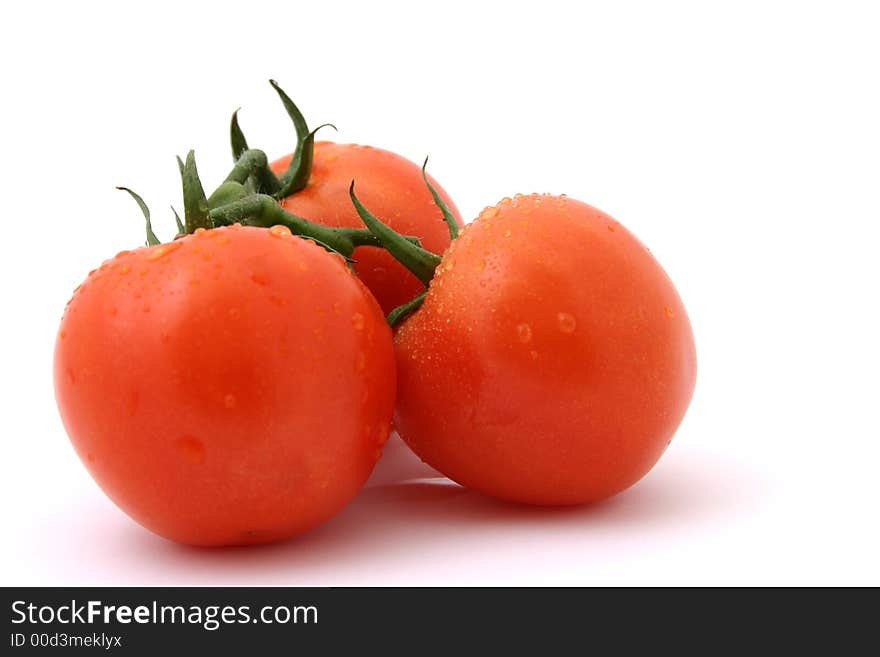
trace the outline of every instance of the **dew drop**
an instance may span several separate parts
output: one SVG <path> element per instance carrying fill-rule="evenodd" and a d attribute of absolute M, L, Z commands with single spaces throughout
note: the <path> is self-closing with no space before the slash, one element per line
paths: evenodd
<path fill-rule="evenodd" d="M 354 313 L 351 318 L 351 322 L 354 329 L 359 331 L 364 328 L 365 321 L 364 316 L 360 313 Z"/>
<path fill-rule="evenodd" d="M 571 314 L 560 312 L 557 316 L 557 323 L 558 327 L 561 332 L 569 334 L 574 332 L 576 328 L 576 319 Z"/>
<path fill-rule="evenodd" d="M 108 309 L 108 313 L 112 318 L 112 316 L 116 316 L 118 313 L 118 309 L 114 306 L 113 306 Z"/>
<path fill-rule="evenodd" d="M 363 372 L 365 368 L 366 360 L 366 356 L 364 352 L 359 352 L 355 358 L 355 368 L 356 372 Z"/>
<path fill-rule="evenodd" d="M 509 229 L 504 232 L 504 236 L 505 238 L 509 238 L 511 236 L 511 232 Z"/>
<path fill-rule="evenodd" d="M 671 308 L 667 307 L 664 307 L 664 311 L 667 317 L 671 319 L 672 317 L 673 319 L 675 315 Z"/>
<path fill-rule="evenodd" d="M 122 274 L 126 274 L 130 271 L 130 267 L 127 265 L 122 265 L 119 269 L 119 273 Z"/>
<path fill-rule="evenodd" d="M 292 236 L 290 229 L 286 226 L 280 224 L 276 224 L 269 228 L 269 234 L 274 237 L 279 238 L 283 238 L 287 237 Z"/>
<path fill-rule="evenodd" d="M 223 399 L 223 404 L 227 409 L 231 409 L 235 407 L 237 401 L 235 396 L 231 393 L 227 393 Z"/>
<path fill-rule="evenodd" d="M 522 343 L 527 343 L 531 341 L 532 337 L 532 331 L 530 326 L 526 323 L 522 323 L 517 325 L 516 329 L 517 335 L 518 340 Z"/>
<path fill-rule="evenodd" d="M 205 228 L 202 227 L 196 228 L 192 235 L 200 236 L 203 235 L 207 232 Z"/>
<path fill-rule="evenodd" d="M 497 216 L 499 211 L 497 207 L 488 207 L 483 210 L 482 214 L 482 218 L 487 219 L 491 219 Z"/>
<path fill-rule="evenodd" d="M 532 350 L 529 352 L 532 360 L 537 360 L 538 356 L 538 352 L 536 350 Z"/>
<path fill-rule="evenodd" d="M 176 250 L 182 246 L 183 242 L 179 241 L 175 241 L 153 247 L 146 259 L 151 261 L 159 259 Z"/>
<path fill-rule="evenodd" d="M 240 316 L 240 310 L 237 308 L 230 308 L 228 311 L 228 315 L 230 319 L 237 320 Z"/>

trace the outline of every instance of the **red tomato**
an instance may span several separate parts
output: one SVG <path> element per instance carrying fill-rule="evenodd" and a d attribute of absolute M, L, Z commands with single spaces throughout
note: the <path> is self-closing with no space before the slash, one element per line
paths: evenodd
<path fill-rule="evenodd" d="M 419 237 L 426 249 L 440 254 L 448 247 L 450 239 L 448 229 L 424 182 L 420 167 L 408 160 L 389 151 L 362 145 L 315 142 L 312 170 L 308 185 L 302 190 L 281 200 L 282 207 L 289 212 L 328 226 L 364 228 L 350 200 L 349 185 L 355 180 L 361 201 L 393 228 L 404 235 Z M 375 247 L 364 246 L 356 249 L 354 256 L 356 273 L 375 296 L 386 313 L 409 300 L 422 290 L 422 283 L 385 251 Z M 446 192 L 429 176 L 431 181 L 461 225 L 460 215 Z M 271 163 L 272 170 L 279 174 L 286 170 L 292 157 L 288 156 Z"/>
<path fill-rule="evenodd" d="M 486 210 L 451 244 L 436 272 L 422 307 L 401 325 L 395 339 L 398 368 L 398 403 L 394 423 L 404 439 L 425 462 L 463 485 L 502 499 L 544 505 L 576 504 L 604 498 L 627 488 L 647 473 L 667 447 L 687 408 L 695 385 L 696 361 L 692 331 L 684 306 L 668 276 L 644 246 L 618 222 L 587 204 L 561 197 L 535 195 L 506 200 Z"/>
<path fill-rule="evenodd" d="M 395 379 L 391 333 L 375 300 L 338 257 L 278 226 L 271 229 L 234 226 L 205 231 L 165 244 L 121 253 L 101 266 L 75 291 L 62 319 L 55 350 L 55 388 L 61 415 L 76 451 L 99 485 L 117 505 L 148 529 L 174 541 L 205 546 L 271 542 L 303 532 L 334 515 L 356 494 L 373 468 L 389 432 Z"/>

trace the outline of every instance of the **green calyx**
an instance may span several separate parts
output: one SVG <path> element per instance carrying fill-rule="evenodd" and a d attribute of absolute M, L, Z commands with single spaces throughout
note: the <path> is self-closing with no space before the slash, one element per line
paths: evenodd
<path fill-rule="evenodd" d="M 307 187 L 312 170 L 315 136 L 322 127 L 336 127 L 331 124 L 324 124 L 310 131 L 303 115 L 293 101 L 274 80 L 270 80 L 294 126 L 297 137 L 296 147 L 287 170 L 279 177 L 271 170 L 265 151 L 250 148 L 238 120 L 239 109 L 232 113 L 229 134 L 234 166 L 223 182 L 210 196 L 206 195 L 198 174 L 194 153 L 190 151 L 184 160 L 177 158 L 183 189 L 183 221 L 172 206 L 179 235 L 191 234 L 199 228 L 210 229 L 214 227 L 213 209 L 226 208 L 216 215 L 222 218 L 242 213 L 242 222 L 271 227 L 274 218 L 294 231 L 348 257 L 356 246 L 365 245 L 379 246 L 379 241 L 367 230 L 340 229 L 340 234 L 323 233 L 324 240 L 317 236 L 322 230 L 317 225 L 289 214 L 268 204 L 265 198 L 282 199 Z M 146 219 L 148 245 L 160 243 L 150 224 L 149 211 L 142 198 L 126 188 L 121 188 L 129 192 L 137 202 Z M 406 238 L 417 245 L 418 239 Z M 245 210 L 256 212 L 249 216 Z"/>
<path fill-rule="evenodd" d="M 297 136 L 297 144 L 292 158 L 287 170 L 280 178 L 280 188 L 274 195 L 278 198 L 283 198 L 293 194 L 305 188 L 311 175 L 313 160 L 315 135 L 322 127 L 331 127 L 336 130 L 335 125 L 327 122 L 310 131 L 303 115 L 291 99 L 274 80 L 269 80 L 272 86 L 278 94 L 294 126 Z"/>
<path fill-rule="evenodd" d="M 142 197 L 130 189 L 119 185 L 116 189 L 127 192 L 136 202 L 144 215 L 146 231 L 146 245 L 149 246 L 160 244 L 161 242 L 155 234 L 152 227 L 150 213 L 149 209 L 143 200 Z"/>
<path fill-rule="evenodd" d="M 426 296 L 428 286 L 441 260 L 440 256 L 423 248 L 418 238 L 400 235 L 370 212 L 355 195 L 355 180 L 350 185 L 349 196 L 366 229 L 334 228 L 315 223 L 286 211 L 278 201 L 307 187 L 312 168 L 316 132 L 324 127 L 336 127 L 331 124 L 324 124 L 310 131 L 307 122 L 295 104 L 274 80 L 269 81 L 278 94 L 294 126 L 297 137 L 296 148 L 286 171 L 279 177 L 270 169 L 265 151 L 250 148 L 238 120 L 238 109 L 231 116 L 229 135 L 234 164 L 224 181 L 208 196 L 199 177 L 194 152 L 189 151 L 184 161 L 177 157 L 183 192 L 183 220 L 172 206 L 178 237 L 190 234 L 201 228 L 207 230 L 236 223 L 257 227 L 285 226 L 294 234 L 315 242 L 329 251 L 339 254 L 349 262 L 356 248 L 362 246 L 383 247 L 425 285 L 423 291 L 413 299 L 393 310 L 387 318 L 390 325 L 394 326 L 420 307 Z M 422 168 L 423 179 L 447 225 L 451 239 L 457 239 L 459 228 L 454 216 L 428 178 L 426 158 Z M 128 188 L 118 187 L 130 194 L 140 208 L 145 219 L 146 243 L 149 247 L 161 243 L 152 228 L 149 209 L 141 197 Z"/>
<path fill-rule="evenodd" d="M 418 278 L 426 288 L 412 300 L 393 309 L 386 317 L 392 328 L 421 306 L 427 294 L 427 287 L 432 279 L 437 267 L 441 261 L 441 257 L 408 240 L 372 214 L 357 198 L 354 191 L 354 181 L 352 181 L 349 192 L 351 200 L 359 216 L 367 228 L 379 241 L 381 245 L 399 262 Z M 459 232 L 459 227 L 452 212 L 429 181 L 426 171 L 427 157 L 422 168 L 423 178 L 448 227 L 451 240 L 457 239 Z"/>
<path fill-rule="evenodd" d="M 214 227 L 208 215 L 209 206 L 196 166 L 194 153 L 191 149 L 187 155 L 185 163 L 177 158 L 182 181 L 184 208 L 184 224 L 186 233 L 190 234 L 199 228 L 208 229 Z"/>

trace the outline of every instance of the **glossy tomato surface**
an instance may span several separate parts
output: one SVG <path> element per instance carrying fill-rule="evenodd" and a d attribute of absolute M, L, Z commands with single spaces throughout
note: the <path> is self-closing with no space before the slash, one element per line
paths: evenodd
<path fill-rule="evenodd" d="M 100 486 L 119 507 L 148 529 L 175 541 L 197 545 L 228 545 L 269 542 L 301 533 L 332 516 L 356 494 L 373 468 L 389 432 L 395 379 L 391 333 L 375 300 L 340 259 L 311 242 L 291 236 L 283 226 L 268 229 L 235 226 L 196 233 L 174 242 L 118 254 L 91 274 L 75 292 L 64 313 L 55 350 L 55 388 L 62 419 L 77 453 Z"/>
<path fill-rule="evenodd" d="M 327 142 L 316 142 L 312 174 L 306 188 L 282 200 L 282 206 L 290 212 L 327 226 L 363 228 L 363 224 L 353 206 L 349 196 L 349 185 L 354 179 L 358 196 L 366 206 L 390 226 L 402 234 L 419 237 L 426 249 L 441 254 L 450 242 L 448 229 L 424 182 L 420 166 L 390 151 L 368 146 Z M 416 296 L 423 288 L 419 280 L 383 250 L 375 247 L 363 246 L 355 249 L 355 271 L 375 296 L 386 313 Z M 461 225 L 459 212 L 446 192 L 429 176 L 430 180 Z M 277 174 L 285 171 L 290 161 L 289 155 L 272 163 L 271 167 Z"/>
<path fill-rule="evenodd" d="M 400 326 L 395 339 L 398 368 L 398 403 L 395 422 L 400 434 L 423 460 L 462 485 L 505 500 L 547 505 L 577 504 L 603 498 L 627 488 L 647 473 L 664 451 L 687 410 L 695 384 L 696 360 L 692 331 L 685 308 L 670 279 L 647 249 L 617 221 L 589 205 L 563 197 L 535 195 L 507 199 L 487 209 L 463 231 L 442 259 L 423 306 Z"/>

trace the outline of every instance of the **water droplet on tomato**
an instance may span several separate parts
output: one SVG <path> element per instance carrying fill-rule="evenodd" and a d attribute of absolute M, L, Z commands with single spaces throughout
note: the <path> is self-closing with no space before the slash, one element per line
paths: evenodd
<path fill-rule="evenodd" d="M 561 332 L 569 334 L 574 332 L 577 324 L 575 318 L 569 313 L 560 312 L 557 316 L 557 323 L 558 327 Z"/>
<path fill-rule="evenodd" d="M 673 319 L 675 315 L 673 311 L 668 307 L 664 307 L 664 311 L 667 317 L 671 319 L 672 317 Z"/>
<path fill-rule="evenodd" d="M 237 402 L 235 395 L 231 394 L 232 393 L 227 393 L 223 399 L 223 404 L 227 409 L 231 409 L 235 407 Z"/>
<path fill-rule="evenodd" d="M 290 229 L 286 226 L 280 224 L 271 226 L 269 229 L 269 234 L 274 237 L 281 238 L 292 236 Z"/>
<path fill-rule="evenodd" d="M 537 360 L 538 356 L 538 352 L 535 350 L 531 350 L 529 353 L 532 360 Z"/>
<path fill-rule="evenodd" d="M 112 317 L 117 315 L 118 311 L 118 310 L 115 306 L 111 306 L 108 310 L 108 314 Z"/>
<path fill-rule="evenodd" d="M 192 234 L 196 236 L 201 236 L 207 233 L 206 229 L 202 227 L 200 227 L 195 229 L 195 230 Z"/>
<path fill-rule="evenodd" d="M 228 314 L 229 318 L 233 320 L 237 320 L 240 316 L 240 310 L 237 308 L 233 307 L 228 310 Z"/>
<path fill-rule="evenodd" d="M 355 358 L 355 371 L 359 373 L 364 371 L 365 368 L 366 356 L 364 352 L 359 352 Z"/>
<path fill-rule="evenodd" d="M 493 206 L 494 207 L 489 207 L 485 208 L 481 214 L 481 218 L 486 219 L 492 219 L 498 215 L 498 208 Z"/>
<path fill-rule="evenodd" d="M 119 269 L 119 273 L 122 274 L 126 274 L 130 271 L 130 267 L 127 265 L 122 265 Z"/>
<path fill-rule="evenodd" d="M 149 261 L 157 260 L 175 251 L 181 247 L 183 243 L 182 241 L 175 241 L 153 247 L 147 257 Z"/>
<path fill-rule="evenodd" d="M 365 324 L 364 316 L 360 313 L 354 313 L 351 318 L 352 325 L 354 329 L 359 331 L 363 329 Z"/>
<path fill-rule="evenodd" d="M 518 340 L 522 343 L 527 343 L 531 341 L 532 337 L 532 331 L 530 326 L 526 323 L 522 323 L 517 325 L 516 330 Z"/>
<path fill-rule="evenodd" d="M 504 233 L 504 237 L 507 238 L 511 237 L 511 230 L 507 229 Z"/>

